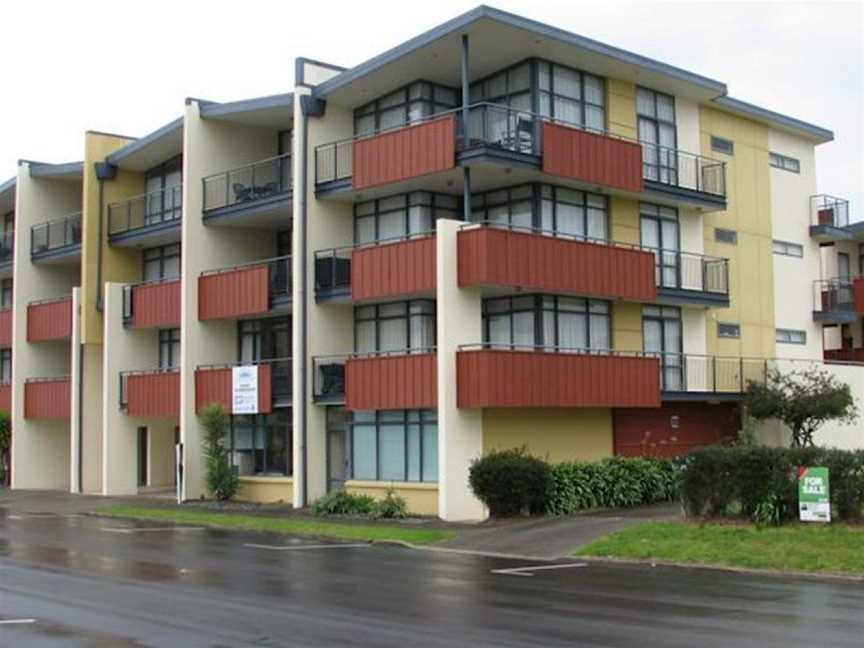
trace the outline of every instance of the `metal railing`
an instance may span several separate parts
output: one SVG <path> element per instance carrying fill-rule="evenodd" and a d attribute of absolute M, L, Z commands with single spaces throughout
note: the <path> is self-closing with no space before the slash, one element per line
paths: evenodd
<path fill-rule="evenodd" d="M 293 395 L 293 372 L 292 357 L 284 358 L 264 359 L 231 363 L 200 365 L 196 367 L 196 371 L 232 369 L 232 367 L 269 365 L 271 369 L 271 400 L 273 404 L 286 404 L 291 402 Z"/>
<path fill-rule="evenodd" d="M 292 154 L 284 154 L 203 178 L 203 212 L 239 204 L 249 203 L 287 193 L 292 190 Z"/>
<path fill-rule="evenodd" d="M 165 277 L 157 279 L 141 281 L 124 285 L 122 291 L 122 320 L 125 325 L 131 322 L 134 316 L 134 301 L 133 296 L 135 289 L 144 286 L 159 284 L 176 282 L 182 279 L 178 276 L 172 277 Z"/>
<path fill-rule="evenodd" d="M 71 301 L 73 295 L 69 294 L 68 295 L 56 297 L 47 298 L 43 298 L 36 300 L 29 301 L 27 304 L 28 308 L 30 306 L 42 305 L 54 303 L 58 303 L 66 301 Z"/>
<path fill-rule="evenodd" d="M 825 194 L 819 194 L 810 197 L 811 226 L 827 226 L 841 228 L 849 225 L 849 201 Z"/>
<path fill-rule="evenodd" d="M 31 226 L 31 256 L 55 250 L 77 246 L 81 244 L 81 213 L 78 212 L 56 219 Z"/>
<path fill-rule="evenodd" d="M 13 259 L 14 249 L 14 229 L 0 235 L 0 264 L 10 263 Z"/>
<path fill-rule="evenodd" d="M 170 222 L 179 222 L 182 216 L 182 184 L 139 195 L 124 201 L 108 205 L 109 235 L 117 235 Z"/>
<path fill-rule="evenodd" d="M 353 142 L 455 114 L 458 121 L 457 149 L 462 151 L 480 147 L 486 147 L 539 157 L 543 153 L 542 126 L 543 122 L 554 123 L 620 140 L 638 144 L 642 147 L 643 167 L 643 179 L 692 191 L 726 197 L 726 179 L 725 162 L 584 126 L 530 112 L 492 103 L 481 102 L 469 105 L 467 123 L 463 118 L 463 110 L 458 108 L 427 116 L 421 119 L 387 129 L 317 146 L 315 150 L 316 184 L 348 179 L 353 175 L 352 162 Z"/>
<path fill-rule="evenodd" d="M 345 364 L 349 359 L 419 355 L 437 353 L 437 347 L 416 347 L 414 348 L 366 352 L 356 352 L 343 354 L 314 356 L 312 360 L 313 382 L 313 399 L 322 401 L 331 400 L 341 400 L 345 394 Z"/>
<path fill-rule="evenodd" d="M 122 412 L 128 410 L 128 378 L 131 376 L 142 375 L 152 375 L 175 374 L 180 372 L 180 367 L 170 367 L 168 368 L 162 368 L 146 370 L 135 370 L 121 371 L 119 374 L 119 407 Z"/>
<path fill-rule="evenodd" d="M 828 313 L 855 312 L 854 285 L 854 278 L 835 278 L 826 280 L 816 280 L 813 284 L 813 311 L 817 313 Z"/>
<path fill-rule="evenodd" d="M 200 276 L 208 276 L 229 273 L 245 269 L 262 266 L 268 266 L 269 297 L 272 305 L 290 301 L 292 293 L 292 255 L 287 255 L 268 259 L 254 261 L 225 268 L 203 271 Z"/>

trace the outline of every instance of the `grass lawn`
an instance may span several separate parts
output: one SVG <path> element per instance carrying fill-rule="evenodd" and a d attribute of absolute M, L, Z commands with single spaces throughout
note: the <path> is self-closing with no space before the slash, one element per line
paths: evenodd
<path fill-rule="evenodd" d="M 297 535 L 306 535 L 363 541 L 384 540 L 392 540 L 403 541 L 415 544 L 429 544 L 453 537 L 453 532 L 437 529 L 408 528 L 371 524 L 346 523 L 290 518 L 279 518 L 204 511 L 185 511 L 181 510 L 143 507 L 113 506 L 97 509 L 97 514 L 111 517 L 170 522 L 259 531 L 265 531 Z"/>
<path fill-rule="evenodd" d="M 676 522 L 653 522 L 639 525 L 603 537 L 574 551 L 574 555 L 634 559 L 653 559 L 686 563 L 698 563 L 758 569 L 787 570 L 864 575 L 864 526 L 859 528 L 837 524 L 823 526 L 817 525 L 790 524 L 777 528 L 757 528 L 751 525 L 707 524 Z"/>

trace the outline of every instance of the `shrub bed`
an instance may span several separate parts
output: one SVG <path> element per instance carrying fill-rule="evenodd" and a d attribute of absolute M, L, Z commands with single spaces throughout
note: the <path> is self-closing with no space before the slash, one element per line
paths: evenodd
<path fill-rule="evenodd" d="M 407 517 L 407 504 L 405 499 L 395 493 L 392 489 L 388 489 L 384 498 L 379 501 L 368 495 L 353 494 L 343 491 L 333 491 L 315 501 L 312 506 L 313 513 L 317 516 L 346 516 L 387 519 L 395 519 Z"/>
<path fill-rule="evenodd" d="M 744 446 L 722 447 L 716 446 L 696 450 L 682 460 L 681 483 L 681 498 L 688 515 L 700 517 L 735 517 L 752 519 L 759 523 L 776 524 L 797 518 L 798 477 L 797 470 L 799 466 L 823 466 L 828 468 L 833 516 L 839 520 L 856 521 L 861 519 L 864 502 L 864 451 L 848 451 L 810 447 L 793 449 Z"/>

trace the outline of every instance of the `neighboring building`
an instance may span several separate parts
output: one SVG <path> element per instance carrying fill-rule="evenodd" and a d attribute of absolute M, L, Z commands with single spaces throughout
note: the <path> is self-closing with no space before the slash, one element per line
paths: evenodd
<path fill-rule="evenodd" d="M 33 234 L 16 242 L 12 339 L 13 486 L 127 495 L 175 483 L 175 443 L 183 443 L 183 498 L 204 494 L 199 409 L 216 401 L 232 412 L 229 442 L 245 499 L 290 501 L 301 507 L 336 487 L 380 496 L 392 485 L 415 511 L 458 521 L 485 515 L 466 485 L 470 462 L 489 449 L 522 446 L 553 461 L 647 454 L 671 455 L 733 435 L 741 428 L 738 404 L 748 380 L 762 380 L 771 366 L 828 365 L 864 395 L 864 366 L 834 364 L 833 360 L 864 360 L 864 292 L 852 277 L 863 268 L 845 202 L 816 196 L 814 147 L 834 138 L 830 131 L 730 98 L 724 83 L 483 6 L 349 70 L 298 58 L 294 93 L 223 104 L 189 99 L 180 118 L 140 140 L 88 132 L 81 164 L 20 164 L 17 179 L 0 186 L 0 206 Z M 258 381 L 257 403 L 244 401 L 234 390 L 244 371 Z M 831 429 L 830 443 L 861 445 L 847 429 Z M 782 434 L 766 427 L 766 440 L 781 442 Z"/>

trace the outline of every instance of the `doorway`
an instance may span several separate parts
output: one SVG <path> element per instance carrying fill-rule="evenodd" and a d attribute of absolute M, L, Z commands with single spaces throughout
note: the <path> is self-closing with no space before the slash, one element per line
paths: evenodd
<path fill-rule="evenodd" d="M 342 490 L 350 475 L 349 464 L 348 437 L 349 423 L 349 412 L 342 407 L 327 407 L 327 488 L 328 492 Z"/>
<path fill-rule="evenodd" d="M 655 306 L 644 306 L 643 311 L 643 343 L 646 354 L 653 355 L 660 358 L 661 370 L 661 390 L 666 391 L 680 391 L 684 384 L 684 366 L 682 352 L 683 343 L 682 338 L 681 310 L 675 307 Z"/>
<path fill-rule="evenodd" d="M 147 427 L 138 427 L 138 477 L 137 482 L 139 487 L 146 486 L 148 477 L 148 431 Z"/>

